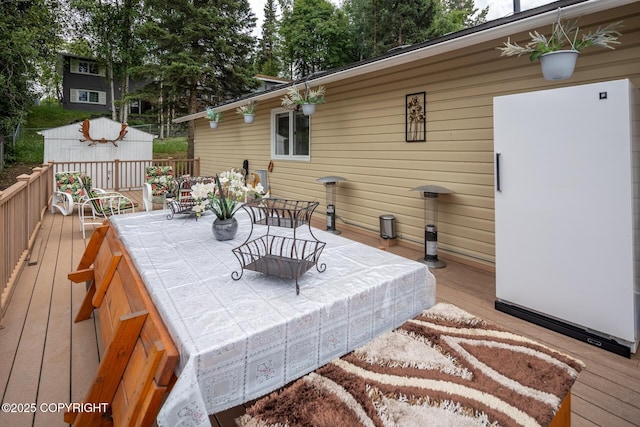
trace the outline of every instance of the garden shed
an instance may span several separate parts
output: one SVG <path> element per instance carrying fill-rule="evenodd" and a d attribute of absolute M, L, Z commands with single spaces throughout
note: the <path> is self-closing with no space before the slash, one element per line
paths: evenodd
<path fill-rule="evenodd" d="M 153 158 L 153 143 L 154 135 L 128 126 L 126 123 L 121 123 L 105 117 L 100 117 L 38 132 L 44 137 L 44 157 L 45 162 L 111 162 L 115 159 L 123 161 L 140 160 L 148 160 Z M 94 186 L 105 188 L 110 188 L 109 182 L 96 182 L 100 174 L 84 171 L 95 177 Z M 107 173 L 107 180 L 111 174 Z M 120 183 L 126 187 L 127 183 Z"/>

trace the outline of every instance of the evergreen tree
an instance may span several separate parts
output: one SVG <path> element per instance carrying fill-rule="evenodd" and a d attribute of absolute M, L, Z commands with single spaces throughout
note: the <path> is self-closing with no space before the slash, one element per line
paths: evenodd
<path fill-rule="evenodd" d="M 329 2 L 325 0 L 294 0 L 292 7 L 284 10 L 281 28 L 281 33 L 284 39 L 283 60 L 288 66 L 288 76 L 292 78 L 299 78 L 316 72 L 341 66 L 353 61 L 352 44 L 349 37 L 349 23 L 347 17 L 341 9 L 337 9 Z"/>
<path fill-rule="evenodd" d="M 372 13 L 376 13 L 371 6 L 372 0 L 346 0 L 342 7 L 349 20 L 350 36 L 354 46 L 354 61 L 359 61 L 367 58 L 373 56 L 375 41 L 371 36 L 375 37 L 376 32 L 371 29 L 376 24 L 376 20 Z"/>
<path fill-rule="evenodd" d="M 474 0 L 440 0 L 438 13 L 431 32 L 432 38 L 453 32 L 479 25 L 485 22 L 489 10 L 488 6 L 481 10 L 479 10 L 475 7 Z"/>
<path fill-rule="evenodd" d="M 258 43 L 258 48 L 254 65 L 256 74 L 261 74 L 275 77 L 281 75 L 282 67 L 282 63 L 279 56 L 280 46 L 278 35 L 278 22 L 276 12 L 275 0 L 267 0 L 264 9 L 264 19 L 262 29 L 262 36 Z"/>
<path fill-rule="evenodd" d="M 485 22 L 488 8 L 478 11 L 475 7 L 473 0 L 346 0 L 344 9 L 348 16 L 351 24 L 351 38 L 354 42 L 355 48 L 355 55 L 354 60 L 360 60 L 380 55 L 395 47 L 423 42 L 440 36 Z"/>
<path fill-rule="evenodd" d="M 77 34 L 83 34 L 93 53 L 93 57 L 107 66 L 107 78 L 110 85 L 112 118 L 123 122 L 127 121 L 128 110 L 126 101 L 130 86 L 130 68 L 139 64 L 142 56 L 141 45 L 134 37 L 135 29 L 140 20 L 142 0 L 72 0 L 71 5 L 75 11 Z M 120 87 L 121 99 L 116 101 L 115 93 L 116 83 Z"/>
<path fill-rule="evenodd" d="M 373 0 L 371 5 L 375 19 L 371 26 L 371 37 L 372 55 L 376 56 L 384 53 L 390 49 L 401 46 L 422 42 L 429 38 L 430 28 L 434 20 L 437 9 L 436 5 L 438 0 Z"/>
<path fill-rule="evenodd" d="M 451 11 L 458 11 L 464 14 L 463 25 L 460 29 L 468 28 L 482 24 L 486 22 L 489 10 L 489 6 L 488 6 L 481 10 L 477 9 L 475 6 L 474 0 L 443 0 L 446 6 L 446 10 Z"/>
<path fill-rule="evenodd" d="M 165 101 L 179 113 L 195 114 L 206 107 L 246 93 L 260 84 L 254 77 L 250 59 L 255 41 L 251 33 L 256 21 L 247 0 L 198 0 L 186 1 L 164 0 L 147 0 L 146 4 L 148 16 L 138 33 L 147 43 L 148 57 L 142 69 L 146 76 L 155 79 Z M 195 123 L 190 121 L 188 133 L 188 157 L 193 159 Z"/>
<path fill-rule="evenodd" d="M 59 35 L 60 29 L 57 11 L 59 4 L 52 0 L 34 0 L 30 1 L 0 1 L 0 86 L 2 93 L 0 100 L 0 144 L 13 133 L 16 127 L 23 122 L 30 108 L 39 96 L 36 83 L 43 68 L 52 66 L 55 62 L 57 47 L 61 42 Z"/>

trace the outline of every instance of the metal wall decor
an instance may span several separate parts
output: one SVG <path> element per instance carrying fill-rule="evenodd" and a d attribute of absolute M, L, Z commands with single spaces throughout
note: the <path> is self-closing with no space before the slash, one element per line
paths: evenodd
<path fill-rule="evenodd" d="M 426 92 L 420 92 L 406 95 L 406 127 L 405 134 L 406 142 L 421 142 L 426 141 Z"/>
<path fill-rule="evenodd" d="M 111 142 L 114 146 L 118 147 L 116 142 L 124 140 L 124 138 L 128 132 L 127 128 L 129 124 L 123 123 L 121 125 L 121 129 L 118 136 L 114 139 L 98 138 L 92 138 L 90 134 L 90 127 L 91 123 L 89 119 L 85 119 L 81 125 L 80 133 L 82 133 L 84 138 L 78 141 L 83 142 L 89 141 L 89 147 L 98 143 L 104 143 Z"/>

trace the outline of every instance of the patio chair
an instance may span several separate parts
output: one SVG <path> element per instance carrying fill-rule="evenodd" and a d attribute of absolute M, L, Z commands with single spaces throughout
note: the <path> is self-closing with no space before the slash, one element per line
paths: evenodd
<path fill-rule="evenodd" d="M 90 177 L 86 176 L 84 172 L 74 171 L 64 171 L 55 173 L 54 188 L 51 205 L 51 212 L 54 213 L 56 209 L 65 216 L 72 214 L 74 209 L 74 205 L 86 198 L 86 192 L 83 186 L 81 177 L 86 177 L 89 181 L 90 186 Z"/>
<path fill-rule="evenodd" d="M 82 179 L 83 186 L 88 196 L 80 202 L 78 209 L 79 220 L 84 240 L 86 237 L 86 227 L 89 225 L 102 225 L 105 219 L 115 215 L 135 212 L 137 204 L 129 198 L 118 192 L 108 192 L 101 189 L 90 187 L 90 180 Z"/>
<path fill-rule="evenodd" d="M 207 184 L 215 181 L 215 177 L 203 176 L 199 176 L 193 177 L 187 174 L 181 176 L 174 181 L 176 189 L 172 189 L 173 198 L 167 199 L 167 207 L 173 212 L 168 216 L 171 218 L 178 213 L 186 213 L 191 214 L 193 213 L 192 208 L 196 205 L 196 200 L 191 195 L 192 187 L 196 184 Z"/>
<path fill-rule="evenodd" d="M 152 210 L 154 203 L 165 205 L 166 194 L 171 192 L 175 186 L 174 179 L 174 173 L 171 166 L 149 166 L 145 168 L 146 177 L 146 181 L 143 185 L 143 205 L 146 211 Z"/>

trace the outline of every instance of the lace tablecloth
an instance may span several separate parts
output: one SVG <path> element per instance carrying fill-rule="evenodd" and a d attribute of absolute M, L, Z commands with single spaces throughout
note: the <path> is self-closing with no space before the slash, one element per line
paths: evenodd
<path fill-rule="evenodd" d="M 180 353 L 180 360 L 177 370 L 178 378 L 157 419 L 160 426 L 190 426 L 209 425 L 208 415 L 227 409 L 275 390 L 365 343 L 381 333 L 397 327 L 435 303 L 435 278 L 423 264 L 316 229 L 312 233 L 327 245 L 319 260 L 327 265 L 325 272 L 312 268 L 299 279 L 300 295 L 296 295 L 294 281 L 246 270 L 238 282 L 231 278 L 232 272 L 240 270 L 240 264 L 231 251 L 248 237 L 251 226 L 245 211 L 238 211 L 239 232 L 234 240 L 223 242 L 214 239 L 212 233 L 213 214 L 209 213 L 199 218 L 180 216 L 168 221 L 166 210 L 111 217 L 111 221 L 127 248 Z M 307 226 L 296 229 L 296 238 L 311 238 Z M 291 236 L 292 230 L 271 227 L 270 233 Z M 265 226 L 255 226 L 253 238 L 267 231 Z"/>

